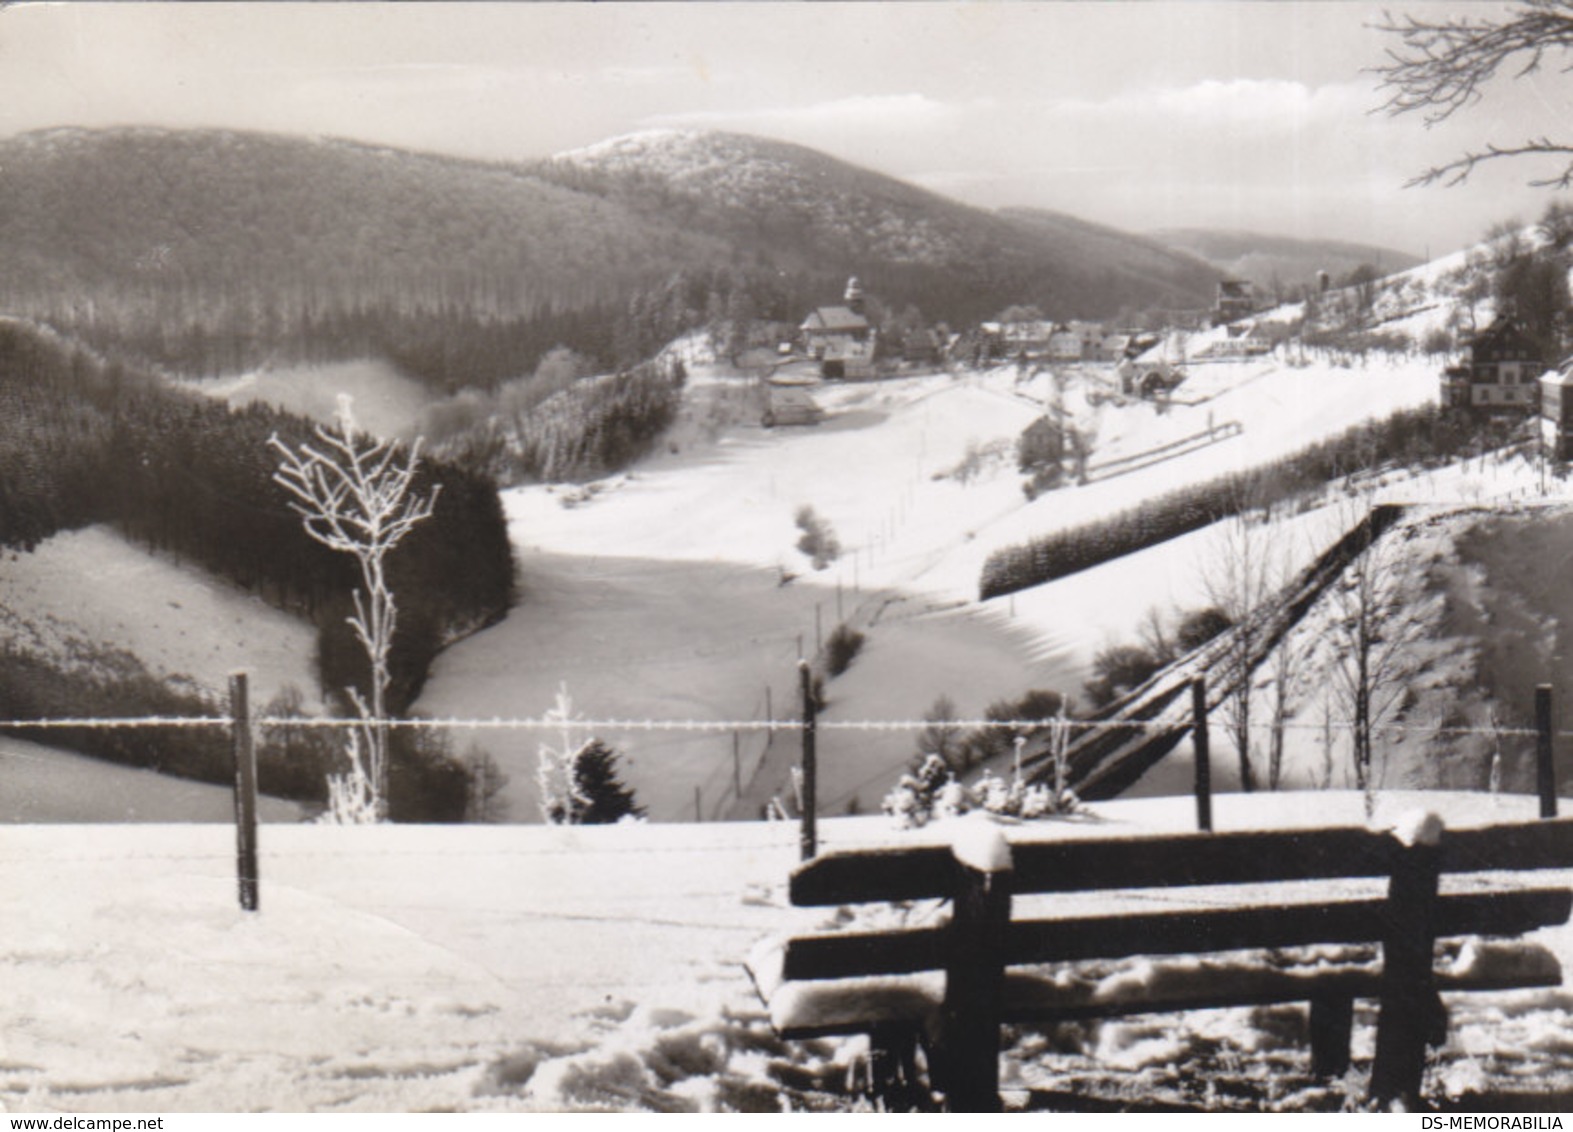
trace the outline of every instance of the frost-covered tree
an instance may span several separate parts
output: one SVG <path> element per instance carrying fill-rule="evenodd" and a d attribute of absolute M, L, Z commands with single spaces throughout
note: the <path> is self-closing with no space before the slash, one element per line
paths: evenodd
<path fill-rule="evenodd" d="M 1278 790 L 1282 784 L 1284 766 L 1286 729 L 1295 704 L 1295 685 L 1303 653 L 1287 634 L 1275 646 L 1270 663 L 1271 682 L 1269 748 L 1267 772 L 1267 789 Z"/>
<path fill-rule="evenodd" d="M 388 814 L 389 740 L 386 700 L 390 679 L 389 658 L 397 622 L 397 605 L 387 577 L 387 556 L 416 525 L 432 515 L 439 488 L 424 496 L 413 489 L 419 456 L 419 439 L 406 451 L 390 441 L 374 438 L 356 429 L 349 397 L 340 396 L 336 428 L 316 427 L 317 445 L 305 444 L 294 450 L 274 436 L 269 441 L 281 459 L 273 479 L 290 495 L 290 507 L 299 515 L 307 535 L 331 549 L 354 556 L 360 569 L 361 584 L 354 594 L 354 614 L 347 619 L 368 660 L 370 703 L 355 686 L 345 689 L 360 719 L 359 735 L 349 745 L 350 770 L 330 786 L 330 800 L 341 807 L 343 821 L 386 820 Z"/>
<path fill-rule="evenodd" d="M 617 753 L 599 739 L 576 740 L 572 702 L 564 686 L 557 693 L 553 708 L 546 713 L 545 719 L 559 728 L 559 746 L 539 745 L 537 775 L 541 812 L 545 821 L 555 825 L 610 824 L 629 818 L 643 818 L 646 810 L 636 802 L 635 793 L 620 781 L 617 766 Z"/>

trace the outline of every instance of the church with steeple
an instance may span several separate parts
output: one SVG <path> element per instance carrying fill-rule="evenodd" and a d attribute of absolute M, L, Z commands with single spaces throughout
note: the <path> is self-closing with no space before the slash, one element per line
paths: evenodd
<path fill-rule="evenodd" d="M 811 312 L 799 328 L 805 352 L 819 363 L 821 375 L 827 378 L 852 378 L 872 376 L 877 332 L 866 317 L 864 291 L 856 276 L 848 280 L 841 305 L 820 307 Z"/>

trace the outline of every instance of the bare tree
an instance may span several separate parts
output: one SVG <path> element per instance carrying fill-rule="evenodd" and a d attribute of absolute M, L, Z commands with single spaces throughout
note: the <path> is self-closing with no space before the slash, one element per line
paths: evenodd
<path fill-rule="evenodd" d="M 354 687 L 345 689 L 362 722 L 358 740 L 352 732 L 350 773 L 329 790 L 347 812 L 382 821 L 388 816 L 389 750 L 386 695 L 390 682 L 389 657 L 397 622 L 396 600 L 386 574 L 387 556 L 417 524 L 432 515 L 439 489 L 424 497 L 412 491 L 421 446 L 418 440 L 404 453 L 392 442 L 371 437 L 356 430 L 348 397 L 341 397 L 336 430 L 319 425 L 315 431 L 320 447 L 304 444 L 293 450 L 273 435 L 269 443 L 280 455 L 280 466 L 273 478 L 292 498 L 289 506 L 300 516 L 307 535 L 333 550 L 354 555 L 361 572 L 361 587 L 354 593 L 354 615 L 347 619 L 368 658 L 371 703 Z"/>
<path fill-rule="evenodd" d="M 1267 527 L 1252 505 L 1252 488 L 1242 485 L 1232 517 L 1223 521 L 1203 582 L 1209 600 L 1225 616 L 1231 627 L 1225 636 L 1216 666 L 1222 686 L 1230 690 L 1225 705 L 1225 728 L 1236 750 L 1242 790 L 1253 791 L 1257 784 L 1252 747 L 1253 704 L 1253 674 L 1264 645 L 1263 609 L 1275 591 Z"/>
<path fill-rule="evenodd" d="M 1392 115 L 1420 113 L 1431 126 L 1484 99 L 1484 88 L 1502 72 L 1516 79 L 1539 72 L 1544 61 L 1573 50 L 1573 3 L 1568 0 L 1524 0 L 1495 16 L 1452 15 L 1442 18 L 1406 16 L 1386 18 L 1377 28 L 1398 38 L 1400 46 L 1387 49 L 1388 63 L 1375 69 L 1389 95 L 1382 108 Z M 1506 146 L 1491 144 L 1433 168 L 1412 179 L 1411 184 L 1462 184 L 1481 163 L 1508 158 L 1549 158 L 1561 166 L 1560 172 L 1528 181 L 1532 186 L 1566 189 L 1573 186 L 1573 142 L 1541 137 Z M 1557 69 L 1566 72 L 1570 65 L 1560 62 Z"/>
<path fill-rule="evenodd" d="M 1163 616 L 1156 605 L 1148 607 L 1138 624 L 1138 637 L 1141 644 L 1160 664 L 1168 664 L 1182 651 L 1171 638 L 1170 634 L 1164 624 Z"/>
<path fill-rule="evenodd" d="M 1294 686 L 1302 654 L 1289 633 L 1285 634 L 1274 649 L 1271 659 L 1272 695 L 1269 706 L 1270 722 L 1267 785 L 1268 790 L 1278 790 L 1282 783 L 1286 731 L 1289 717 L 1295 706 L 1295 693 Z"/>
<path fill-rule="evenodd" d="M 972 761 L 972 751 L 964 741 L 963 730 L 956 724 L 957 716 L 955 704 L 948 696 L 942 694 L 933 703 L 923 717 L 925 725 L 918 737 L 918 756 L 938 755 L 954 774 L 970 769 Z"/>
<path fill-rule="evenodd" d="M 1404 616 L 1406 603 L 1400 566 L 1402 530 L 1382 536 L 1376 510 L 1367 509 L 1364 519 L 1364 549 L 1352 561 L 1330 591 L 1336 615 L 1331 634 L 1341 659 L 1334 671 L 1337 700 L 1350 721 L 1356 787 L 1366 793 L 1369 807 L 1372 792 L 1378 784 L 1373 774 L 1375 735 L 1401 702 L 1406 691 L 1407 655 L 1417 636 L 1416 624 Z"/>

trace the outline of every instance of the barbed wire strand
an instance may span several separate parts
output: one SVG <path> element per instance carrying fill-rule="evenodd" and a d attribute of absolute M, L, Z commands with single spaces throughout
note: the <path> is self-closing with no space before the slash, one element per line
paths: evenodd
<path fill-rule="evenodd" d="M 478 717 L 470 718 L 444 717 L 376 720 L 263 716 L 251 720 L 256 728 L 347 730 L 380 725 L 392 730 L 473 730 L 667 732 L 724 733 L 729 732 L 802 731 L 806 725 L 801 718 L 732 720 L 578 719 Z M 138 717 L 64 717 L 33 719 L 0 719 L 0 730 L 213 728 L 230 729 L 235 721 L 229 716 L 142 716 Z M 817 720 L 813 723 L 816 731 L 873 732 L 913 731 L 938 726 L 960 730 L 1006 729 L 1044 733 L 1054 725 L 1053 721 L 977 719 L 935 720 Z M 1540 733 L 1532 727 L 1468 727 L 1415 724 L 1382 724 L 1369 727 L 1372 734 L 1478 735 L 1499 738 L 1532 738 Z M 1075 735 L 1106 731 L 1146 731 L 1161 733 L 1191 729 L 1191 720 L 1159 718 L 1150 720 L 1069 720 L 1064 724 Z M 1285 731 L 1317 732 L 1357 730 L 1354 723 L 1333 721 L 1264 725 L 1252 731 L 1280 728 Z M 1555 738 L 1573 738 L 1573 731 L 1554 731 Z"/>

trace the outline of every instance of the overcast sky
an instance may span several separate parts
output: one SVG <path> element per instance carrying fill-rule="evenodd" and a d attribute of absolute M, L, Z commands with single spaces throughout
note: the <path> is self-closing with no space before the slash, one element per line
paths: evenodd
<path fill-rule="evenodd" d="M 1356 240 L 1436 255 L 1475 240 L 1493 220 L 1537 217 L 1549 195 L 1523 187 L 1528 169 L 1483 170 L 1467 188 L 1402 189 L 1407 177 L 1470 146 L 1573 131 L 1573 75 L 1501 81 L 1482 105 L 1438 128 L 1370 113 L 1382 101 L 1367 69 L 1381 62 L 1387 38 L 1373 29 L 1385 6 L 1350 2 L 973 3 L 582 3 L 20 4 L 0 10 L 0 135 L 61 125 L 223 126 L 348 137 L 481 157 L 537 157 L 649 127 L 721 128 L 799 142 L 981 206 L 1039 205 L 1136 231 L 1175 226 L 1226 227 Z M 1496 11 L 1499 6 L 1390 2 L 1392 11 Z"/>

